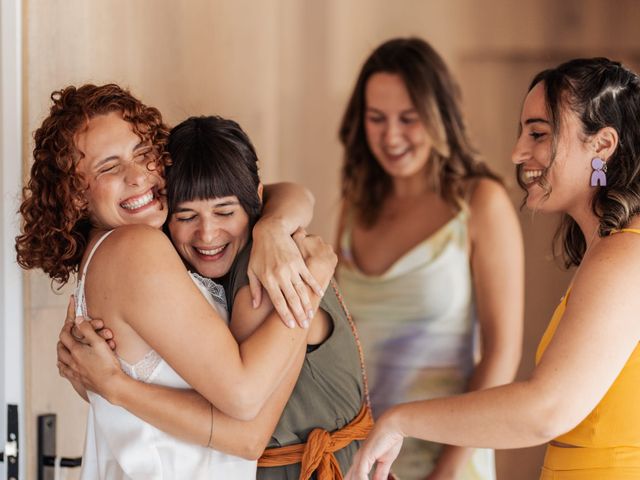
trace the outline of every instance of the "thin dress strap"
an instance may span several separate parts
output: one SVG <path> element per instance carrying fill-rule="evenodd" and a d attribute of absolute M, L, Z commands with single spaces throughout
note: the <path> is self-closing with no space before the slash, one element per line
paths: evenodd
<path fill-rule="evenodd" d="M 364 393 L 366 406 L 371 410 L 371 404 L 368 385 L 368 380 L 366 372 L 363 353 L 356 326 L 349 311 L 348 310 L 336 282 L 333 278 L 331 281 L 331 285 L 350 326 L 353 335 L 355 339 L 359 356 L 360 365 L 363 382 Z"/>
<path fill-rule="evenodd" d="M 621 233 L 624 232 L 640 234 L 640 229 L 628 228 L 623 228 L 621 229 L 616 229 L 611 231 L 611 234 Z"/>
<path fill-rule="evenodd" d="M 76 316 L 83 316 L 88 319 L 84 286 L 87 270 L 92 258 L 100 244 L 115 230 L 109 230 L 98 239 L 92 248 L 88 256 L 80 276 L 76 290 L 75 309 Z"/>

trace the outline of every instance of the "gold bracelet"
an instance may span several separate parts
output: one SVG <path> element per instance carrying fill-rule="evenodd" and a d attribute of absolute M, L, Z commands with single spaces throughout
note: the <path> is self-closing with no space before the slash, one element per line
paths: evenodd
<path fill-rule="evenodd" d="M 213 429 L 213 406 L 211 402 L 210 404 L 210 432 L 208 441 L 206 446 L 209 448 L 211 448 L 212 435 Z"/>

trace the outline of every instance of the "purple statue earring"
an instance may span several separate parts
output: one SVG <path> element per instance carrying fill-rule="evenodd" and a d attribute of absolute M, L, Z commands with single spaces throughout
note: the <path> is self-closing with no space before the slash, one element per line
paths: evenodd
<path fill-rule="evenodd" d="M 599 186 L 607 186 L 607 181 L 606 176 L 607 166 L 603 159 L 599 157 L 596 157 L 592 159 L 591 165 L 593 170 L 590 183 L 592 187 Z"/>

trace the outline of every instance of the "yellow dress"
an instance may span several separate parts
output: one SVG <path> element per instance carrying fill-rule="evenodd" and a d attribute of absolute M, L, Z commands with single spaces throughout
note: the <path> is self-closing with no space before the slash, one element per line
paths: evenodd
<path fill-rule="evenodd" d="M 613 480 L 640 479 L 640 343 L 634 350 L 620 373 L 608 391 L 591 413 L 572 430 L 556 438 L 557 442 L 576 446 L 576 448 L 566 448 L 548 445 L 540 480 L 564 480 L 583 479 Z M 569 289 L 556 309 L 538 347 L 536 355 L 536 364 L 540 360 L 551 340 L 564 314 L 570 293 Z M 628 232 L 640 234 L 640 230 L 623 229 L 619 232 Z"/>

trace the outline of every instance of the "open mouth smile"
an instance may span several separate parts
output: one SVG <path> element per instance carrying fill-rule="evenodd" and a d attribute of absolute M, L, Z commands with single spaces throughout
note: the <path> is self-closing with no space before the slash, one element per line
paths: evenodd
<path fill-rule="evenodd" d="M 532 169 L 530 170 L 522 170 L 521 177 L 526 184 L 530 184 L 535 182 L 540 178 L 541 178 L 545 170 L 541 169 Z"/>
<path fill-rule="evenodd" d="M 141 209 L 152 203 L 155 199 L 155 196 L 152 190 L 150 190 L 144 194 L 134 197 L 132 197 L 120 203 L 120 206 L 126 210 L 133 211 Z"/>
<path fill-rule="evenodd" d="M 225 250 L 228 245 L 229 244 L 225 244 L 225 245 L 218 247 L 205 249 L 197 247 L 193 247 L 195 251 L 199 254 L 203 256 L 211 257 L 216 256 L 220 254 Z"/>
<path fill-rule="evenodd" d="M 384 152 L 387 157 L 391 160 L 398 160 L 402 158 L 408 153 L 410 152 L 410 148 L 406 148 L 406 149 L 390 151 L 385 149 Z"/>

